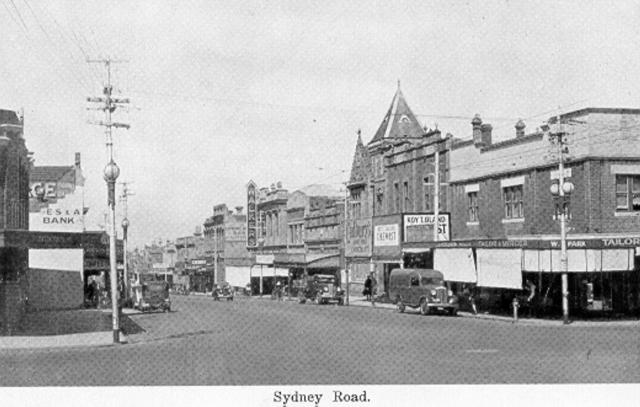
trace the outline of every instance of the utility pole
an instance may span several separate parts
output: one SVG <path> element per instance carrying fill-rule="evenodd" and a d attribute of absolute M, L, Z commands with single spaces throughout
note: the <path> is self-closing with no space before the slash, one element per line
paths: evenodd
<path fill-rule="evenodd" d="M 568 264 L 566 228 L 566 221 L 568 205 L 567 200 L 574 188 L 572 182 L 565 182 L 564 165 L 565 155 L 568 151 L 566 144 L 565 134 L 561 123 L 560 113 L 556 117 L 556 131 L 549 134 L 553 141 L 557 144 L 558 152 L 558 184 L 552 184 L 551 189 L 552 194 L 559 197 L 559 211 L 560 229 L 561 251 L 561 281 L 563 324 L 569 324 L 568 277 Z"/>
<path fill-rule="evenodd" d="M 128 182 L 122 182 L 121 184 L 123 188 L 121 197 L 121 201 L 123 205 L 123 219 L 121 224 L 123 231 L 123 275 L 125 295 L 124 302 L 128 303 L 129 299 L 130 287 L 128 272 L 128 228 L 129 224 L 128 215 L 128 197 L 134 195 L 128 188 Z"/>
<path fill-rule="evenodd" d="M 109 161 L 104 170 L 104 178 L 107 184 L 108 194 L 108 204 L 110 211 L 109 233 L 110 237 L 110 280 L 111 292 L 112 314 L 113 343 L 119 343 L 119 315 L 117 270 L 116 247 L 115 184 L 120 172 L 119 168 L 114 161 L 113 156 L 113 145 L 112 128 L 121 128 L 128 129 L 130 125 L 122 123 L 112 122 L 112 113 L 121 105 L 129 103 L 129 99 L 121 99 L 112 97 L 113 87 L 111 83 L 111 64 L 126 61 L 108 59 L 88 59 L 86 63 L 97 63 L 104 64 L 106 70 L 107 78 L 102 97 L 88 97 L 86 101 L 99 104 L 97 110 L 102 110 L 105 114 L 105 121 L 100 121 L 90 123 L 105 127 L 106 143 Z"/>
<path fill-rule="evenodd" d="M 439 205 L 440 201 L 439 197 L 440 187 L 440 174 L 439 155 L 438 144 L 435 145 L 434 162 L 434 219 L 434 224 L 433 237 L 435 243 L 439 240 L 438 228 L 439 230 Z"/>

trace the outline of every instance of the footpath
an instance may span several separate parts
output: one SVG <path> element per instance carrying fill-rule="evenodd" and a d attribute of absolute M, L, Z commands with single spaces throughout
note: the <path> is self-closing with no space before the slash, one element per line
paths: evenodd
<path fill-rule="evenodd" d="M 34 349 L 43 348 L 113 346 L 113 339 L 111 309 L 77 309 L 75 310 L 44 311 L 28 312 L 21 322 L 20 326 L 13 331 L 10 336 L 0 336 L 0 351 L 7 349 Z M 127 343 L 126 333 L 136 333 L 140 328 L 126 315 L 131 312 L 124 309 L 120 324 L 121 328 L 120 343 Z"/>
<path fill-rule="evenodd" d="M 519 325 L 550 326 L 564 326 L 563 320 L 558 319 L 550 319 L 519 317 L 516 322 L 512 317 L 485 313 L 472 314 L 471 312 L 459 311 L 458 316 L 466 318 L 472 318 L 484 320 L 488 320 Z M 613 319 L 609 320 L 572 320 L 568 326 L 585 327 L 621 327 L 625 326 L 636 327 L 640 327 L 640 320 L 636 319 L 628 320 L 622 320 Z M 349 306 L 369 307 L 397 311 L 397 307 L 393 304 L 388 303 L 376 302 L 373 304 L 364 297 L 358 297 L 350 296 Z M 407 312 L 411 312 L 412 308 L 407 308 Z"/>

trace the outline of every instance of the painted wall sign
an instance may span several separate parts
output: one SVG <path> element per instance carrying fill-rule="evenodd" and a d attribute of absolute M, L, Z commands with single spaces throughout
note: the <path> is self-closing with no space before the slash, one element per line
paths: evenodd
<path fill-rule="evenodd" d="M 348 257 L 367 257 L 371 256 L 372 250 L 372 218 L 366 219 L 351 219 L 347 221 L 345 255 Z"/>
<path fill-rule="evenodd" d="M 403 214 L 404 240 L 406 242 L 424 242 L 433 241 L 433 230 L 435 222 L 435 214 Z M 438 217 L 438 241 L 450 241 L 450 213 L 441 213 Z"/>
<path fill-rule="evenodd" d="M 374 246 L 398 246 L 400 241 L 399 230 L 399 224 L 387 224 L 385 225 L 376 225 L 374 231 Z"/>

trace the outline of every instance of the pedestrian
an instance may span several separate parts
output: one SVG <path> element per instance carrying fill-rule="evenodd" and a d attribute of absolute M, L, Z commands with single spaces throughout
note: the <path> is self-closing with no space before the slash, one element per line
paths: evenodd
<path fill-rule="evenodd" d="M 535 297 L 536 286 L 531 281 L 527 279 L 525 284 L 527 284 L 525 288 L 528 293 L 528 296 L 526 298 L 526 303 L 528 311 L 528 316 L 531 317 L 533 312 L 533 301 Z"/>
<path fill-rule="evenodd" d="M 375 297 L 377 294 L 377 282 L 372 272 L 371 275 L 371 300 L 372 306 L 375 306 Z"/>
<path fill-rule="evenodd" d="M 463 290 L 463 294 L 467 299 L 470 308 L 474 315 L 477 315 L 477 309 L 473 290 L 469 285 L 465 285 Z"/>
<path fill-rule="evenodd" d="M 364 283 L 363 295 L 364 295 L 367 301 L 371 300 L 372 286 L 372 280 L 371 275 L 368 275 Z"/>

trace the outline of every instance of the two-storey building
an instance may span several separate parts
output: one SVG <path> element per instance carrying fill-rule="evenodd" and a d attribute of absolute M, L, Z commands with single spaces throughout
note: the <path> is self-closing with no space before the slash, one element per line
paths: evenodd
<path fill-rule="evenodd" d="M 561 313 L 561 295 L 560 233 L 559 216 L 564 207 L 568 220 L 568 265 L 569 299 L 571 312 L 608 311 L 619 313 L 630 313 L 638 311 L 639 271 L 637 255 L 640 250 L 640 109 L 589 108 L 561 114 L 559 127 L 556 117 L 548 121 L 556 129 L 561 128 L 566 144 L 559 146 L 550 141 L 549 130 L 536 130 L 526 134 L 523 121 L 516 122 L 514 138 L 492 143 L 491 134 L 478 115 L 472 119 L 472 140 L 455 143 L 451 151 L 449 189 L 452 199 L 451 217 L 453 241 L 436 244 L 435 267 L 444 270 L 446 279 L 476 284 L 480 288 L 486 306 L 506 310 L 514 294 L 525 286 L 534 291 L 536 304 L 542 312 Z M 564 148 L 565 163 L 564 178 L 575 186 L 567 201 L 562 202 L 550 192 L 551 185 L 558 183 L 559 148 Z"/>

